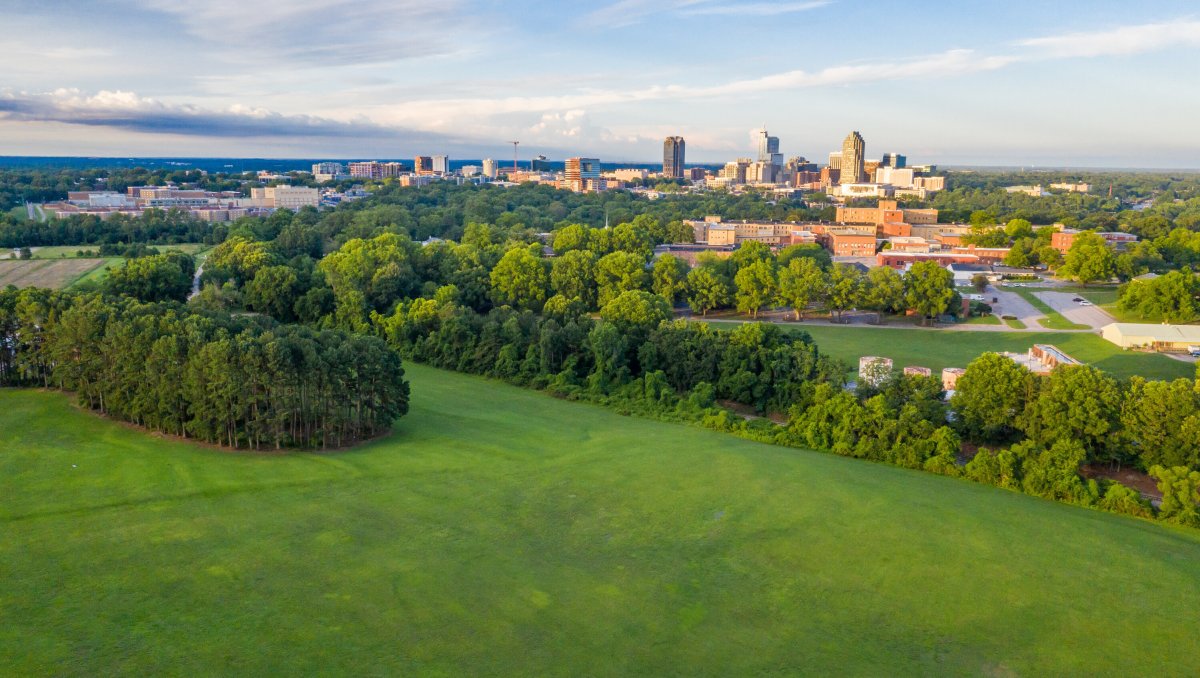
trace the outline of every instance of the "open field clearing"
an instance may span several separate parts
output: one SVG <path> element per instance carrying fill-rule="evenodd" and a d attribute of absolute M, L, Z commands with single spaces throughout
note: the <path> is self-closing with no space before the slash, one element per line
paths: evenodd
<path fill-rule="evenodd" d="M 79 252 L 92 252 L 92 254 L 85 254 L 84 258 L 96 258 L 100 245 L 73 245 L 71 246 L 47 246 L 30 248 L 34 259 L 57 259 L 77 257 Z M 154 245 L 148 246 L 160 253 L 171 251 L 181 251 L 193 255 L 213 247 L 202 243 L 182 243 L 184 244 L 160 245 Z"/>
<path fill-rule="evenodd" d="M 265 456 L 227 453 L 149 435 L 77 410 L 60 393 L 0 390 L 0 563 L 0 666 L 17 675 L 689 675 L 1101 675 L 1198 674 L 1195 631 L 1200 622 L 1200 534 L 1078 508 L 961 481 L 823 454 L 762 445 L 705 430 L 637 419 L 468 376 L 412 366 L 413 408 L 390 437 L 342 454 Z"/>
<path fill-rule="evenodd" d="M 0 260 L 0 287 L 11 285 L 19 287 L 38 287 L 56 289 L 62 289 L 102 267 L 110 260 L 102 259 L 86 259 L 40 260 Z"/>
<path fill-rule="evenodd" d="M 1151 379 L 1170 379 L 1195 376 L 1194 366 L 1159 354 L 1143 353 L 1123 350 L 1095 334 L 1084 332 L 991 331 L 987 332 L 945 329 L 920 329 L 892 328 L 857 325 L 850 326 L 810 325 L 800 322 L 786 327 L 807 331 L 824 353 L 844 360 L 856 369 L 860 356 L 875 355 L 892 358 L 897 368 L 912 365 L 924 366 L 938 371 L 945 367 L 965 367 L 972 360 L 987 351 L 1026 352 L 1034 343 L 1046 343 L 1055 345 L 1080 361 L 1089 363 L 1118 377 L 1142 376 Z M 718 321 L 712 321 L 719 325 L 731 325 Z"/>

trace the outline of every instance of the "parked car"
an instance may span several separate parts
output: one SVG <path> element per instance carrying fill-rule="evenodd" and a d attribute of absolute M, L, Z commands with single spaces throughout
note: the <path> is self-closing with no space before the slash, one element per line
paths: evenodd
<path fill-rule="evenodd" d="M 1188 353 L 1193 357 L 1200 357 L 1200 346 L 1192 345 L 1188 345 Z"/>

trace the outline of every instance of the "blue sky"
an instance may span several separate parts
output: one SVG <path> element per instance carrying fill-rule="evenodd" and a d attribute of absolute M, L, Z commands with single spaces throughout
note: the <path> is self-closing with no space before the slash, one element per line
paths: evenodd
<path fill-rule="evenodd" d="M 787 154 L 822 160 L 851 129 L 863 132 L 869 158 L 890 150 L 906 153 L 912 162 L 955 164 L 1200 167 L 1200 86 L 1200 5 L 1194 2 L 1039 2 L 808 0 L 598 0 L 590 3 L 441 0 L 332 0 L 163 2 L 159 0 L 0 0 L 4 65 L 0 72 L 0 155 L 391 157 L 444 153 L 457 157 L 511 157 L 510 140 L 520 139 L 523 157 L 589 155 L 616 162 L 660 159 L 662 137 L 679 133 L 688 140 L 688 161 L 716 162 L 751 153 L 751 131 L 765 124 Z"/>

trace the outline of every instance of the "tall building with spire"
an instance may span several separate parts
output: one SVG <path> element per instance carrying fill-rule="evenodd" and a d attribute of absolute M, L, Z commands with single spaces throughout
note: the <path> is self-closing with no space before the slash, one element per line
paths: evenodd
<path fill-rule="evenodd" d="M 839 184 L 847 184 L 862 183 L 866 180 L 864 164 L 865 142 L 859 131 L 854 131 L 845 138 L 841 152 L 840 175 Z"/>
<path fill-rule="evenodd" d="M 663 167 L 663 176 L 670 178 L 682 178 L 683 174 L 685 158 L 685 142 L 683 137 L 679 136 L 666 137 L 664 144 Z"/>

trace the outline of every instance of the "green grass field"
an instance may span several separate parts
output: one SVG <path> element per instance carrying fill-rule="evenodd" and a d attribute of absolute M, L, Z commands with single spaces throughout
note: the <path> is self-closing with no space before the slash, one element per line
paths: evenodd
<path fill-rule="evenodd" d="M 71 287 L 87 281 L 102 282 L 108 275 L 111 268 L 119 267 L 126 259 L 119 257 L 113 258 L 105 258 L 103 264 L 71 282 L 67 287 Z"/>
<path fill-rule="evenodd" d="M 821 454 L 762 445 L 705 430 L 636 419 L 467 376 L 413 367 L 413 409 L 390 438 L 342 454 L 273 456 L 234 454 L 156 438 L 74 409 L 64 395 L 30 391 L 0 391 L 0 564 L 0 665 L 11 675 L 759 675 L 1196 675 L 1200 670 L 1194 631 L 1200 623 L 1200 534 L 1059 504 L 961 481 Z"/>
<path fill-rule="evenodd" d="M 1035 343 L 1047 343 L 1055 345 L 1080 361 L 1088 363 L 1119 377 L 1140 376 L 1152 379 L 1173 379 L 1181 377 L 1195 377 L 1195 366 L 1162 355 L 1125 351 L 1092 333 L 979 331 L 943 329 L 925 330 L 855 326 L 808 325 L 801 322 L 786 326 L 807 331 L 825 354 L 844 360 L 856 371 L 859 358 L 867 354 L 893 358 L 896 368 L 918 364 L 938 371 L 945 367 L 963 367 L 984 352 L 993 351 L 1025 352 Z M 728 328 L 732 323 L 716 321 L 716 325 Z"/>
<path fill-rule="evenodd" d="M 32 248 L 32 254 L 34 259 L 48 259 L 75 258 L 80 251 L 98 251 L 100 245 L 77 245 L 73 246 L 49 246 Z M 164 252 L 172 250 L 182 251 L 194 255 L 211 248 L 211 246 L 201 243 L 184 243 L 171 245 L 156 245 L 150 246 L 159 252 Z M 95 258 L 96 254 L 90 257 Z"/>

